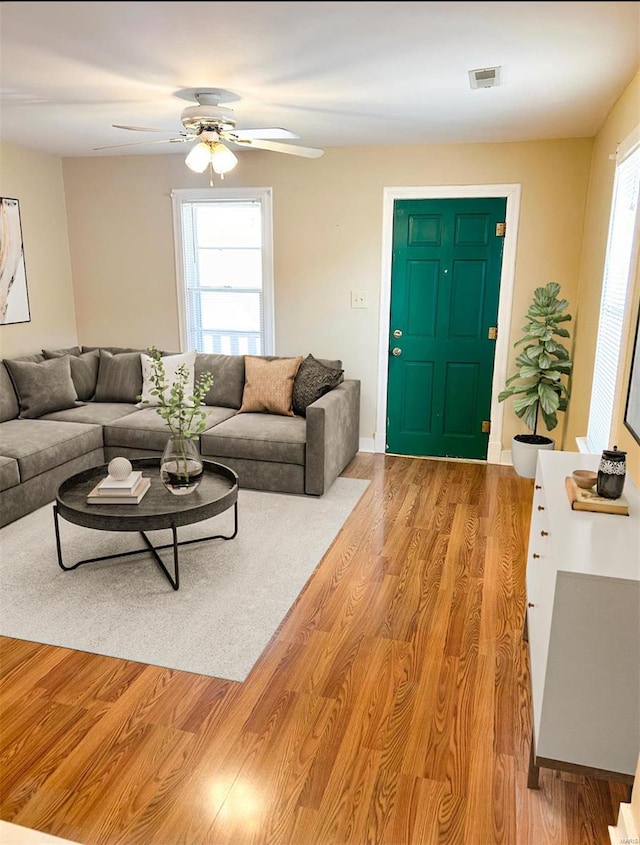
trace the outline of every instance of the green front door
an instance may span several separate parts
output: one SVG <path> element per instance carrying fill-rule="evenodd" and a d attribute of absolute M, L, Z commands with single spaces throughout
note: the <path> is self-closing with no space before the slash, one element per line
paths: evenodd
<path fill-rule="evenodd" d="M 497 326 L 500 279 L 504 238 L 496 225 L 505 222 L 506 198 L 466 199 L 396 200 L 394 207 L 387 410 L 387 452 L 411 455 L 487 459 L 495 343 L 492 330 Z"/>

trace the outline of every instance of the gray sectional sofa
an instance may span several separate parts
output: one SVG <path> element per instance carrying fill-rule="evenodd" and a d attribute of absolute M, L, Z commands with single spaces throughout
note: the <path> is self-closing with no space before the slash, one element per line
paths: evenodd
<path fill-rule="evenodd" d="M 143 457 L 161 454 L 169 434 L 156 409 L 138 406 L 137 399 L 141 391 L 140 350 L 109 347 L 77 347 L 67 350 L 54 350 L 4 361 L 0 366 L 0 525 L 4 525 L 55 499 L 57 488 L 67 477 L 86 468 L 108 462 L 114 456 Z M 238 473 L 241 487 L 321 496 L 358 451 L 359 431 L 360 381 L 344 379 L 301 412 L 289 417 L 267 413 L 239 413 L 244 389 L 244 356 L 196 354 L 196 379 L 201 372 L 211 371 L 214 382 L 204 402 L 208 425 L 199 438 L 202 457 L 228 465 Z M 65 372 L 71 373 L 77 396 L 57 403 L 56 391 L 64 394 Z M 36 375 L 35 384 L 41 384 L 46 375 L 47 397 L 29 396 L 29 373 Z M 341 362 L 318 359 L 324 366 L 341 369 Z"/>

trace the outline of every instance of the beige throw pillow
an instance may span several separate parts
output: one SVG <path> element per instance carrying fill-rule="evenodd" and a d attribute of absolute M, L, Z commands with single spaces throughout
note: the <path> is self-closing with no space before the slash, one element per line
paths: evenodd
<path fill-rule="evenodd" d="M 238 413 L 253 412 L 266 412 L 274 414 L 293 416 L 292 400 L 294 381 L 299 367 L 302 361 L 302 357 L 269 360 L 254 356 L 245 356 L 245 381 L 242 405 Z"/>

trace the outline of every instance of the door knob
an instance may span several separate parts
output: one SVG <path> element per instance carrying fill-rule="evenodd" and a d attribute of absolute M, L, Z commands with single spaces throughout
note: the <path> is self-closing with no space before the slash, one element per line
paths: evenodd
<path fill-rule="evenodd" d="M 402 354 L 402 350 L 398 347 L 394 347 L 392 350 L 392 355 L 396 357 L 400 356 Z"/>
<path fill-rule="evenodd" d="M 403 330 L 395 329 L 393 332 L 393 337 L 398 338 L 402 337 L 403 332 L 401 331 Z"/>

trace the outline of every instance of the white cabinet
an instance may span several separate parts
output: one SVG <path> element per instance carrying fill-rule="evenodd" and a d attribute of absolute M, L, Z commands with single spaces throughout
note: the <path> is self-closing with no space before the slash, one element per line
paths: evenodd
<path fill-rule="evenodd" d="M 630 516 L 572 511 L 566 494 L 565 478 L 578 468 L 598 470 L 599 456 L 541 450 L 538 457 L 527 562 L 527 628 L 530 658 L 533 716 L 533 729 L 529 786 L 536 787 L 539 766 L 548 767 L 632 783 L 640 748 L 640 496 L 627 474 L 624 492 L 629 502 Z"/>

